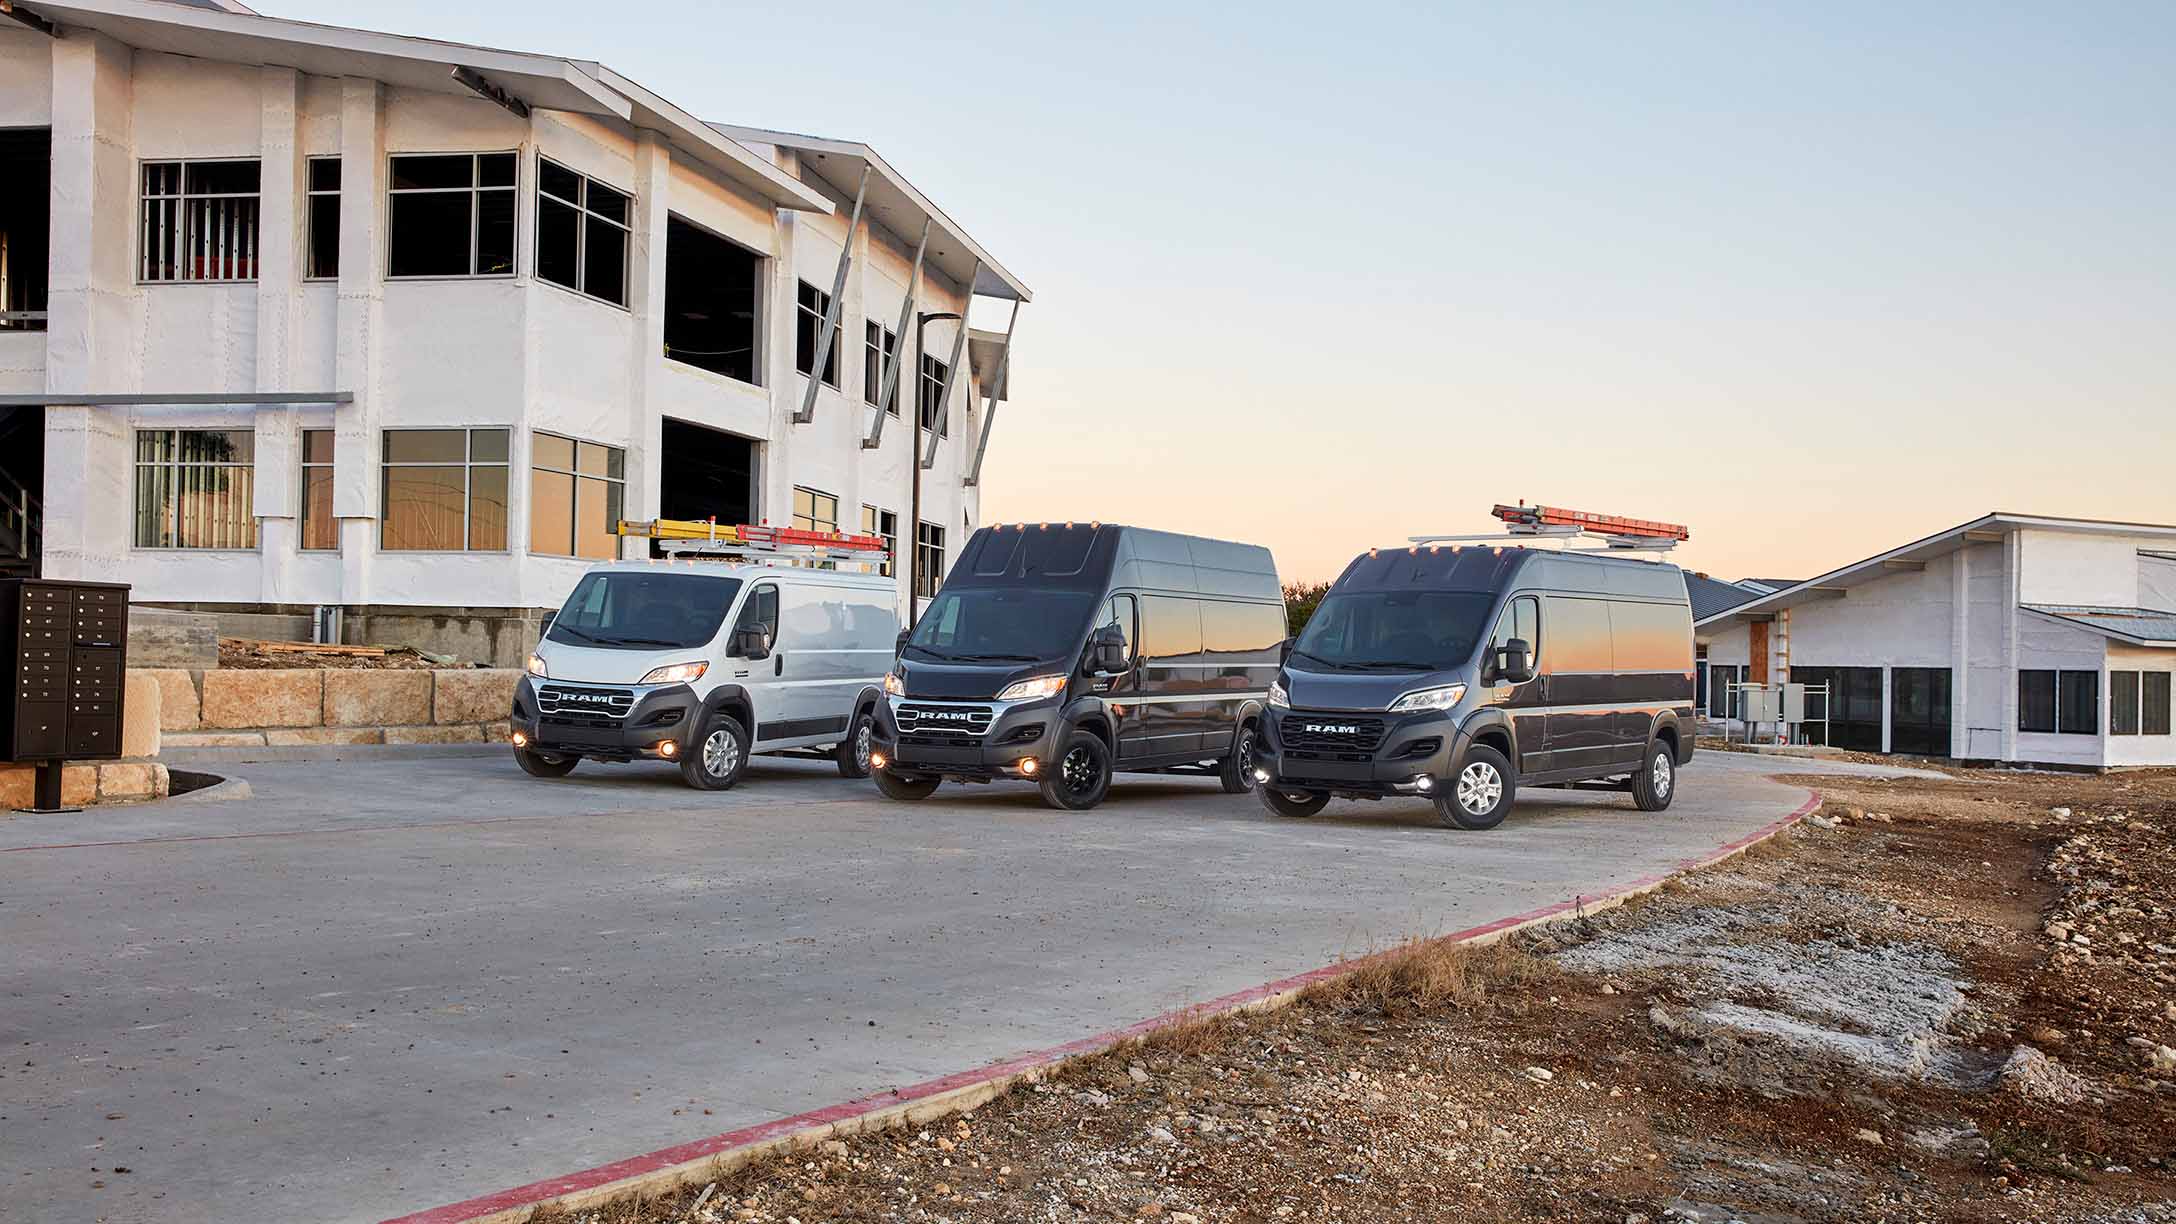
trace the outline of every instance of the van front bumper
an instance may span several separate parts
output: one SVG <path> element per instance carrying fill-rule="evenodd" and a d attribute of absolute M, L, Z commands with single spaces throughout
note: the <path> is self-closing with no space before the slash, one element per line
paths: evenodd
<path fill-rule="evenodd" d="M 891 696 L 878 706 L 874 722 L 872 750 L 886 758 L 885 769 L 895 775 L 976 779 L 1032 778 L 1050 764 L 1060 738 L 1061 708 L 1055 699 L 1020 702 L 938 700 Z M 1036 774 L 1023 773 L 1022 762 L 1034 759 Z"/>
<path fill-rule="evenodd" d="M 1264 720 L 1263 732 L 1256 739 L 1253 767 L 1269 776 L 1263 784 L 1283 789 L 1317 791 L 1353 796 L 1418 795 L 1442 786 L 1452 778 L 1470 740 L 1453 713 L 1434 711 L 1395 716 L 1373 713 L 1279 710 Z M 1308 725 L 1338 727 L 1380 725 L 1380 736 L 1355 735 L 1350 743 L 1338 743 L 1339 735 L 1306 735 L 1297 729 Z M 1427 789 L 1418 782 L 1422 777 L 1432 780 Z"/>
<path fill-rule="evenodd" d="M 511 718 L 512 729 L 525 737 L 527 750 L 548 755 L 610 760 L 675 758 L 694 747 L 694 738 L 700 725 L 701 703 L 689 685 L 608 685 L 536 679 L 525 674 L 517 683 Z M 625 696 L 625 714 L 608 705 L 593 713 L 556 702 L 552 712 L 545 712 L 537 694 L 540 686 L 563 692 L 600 693 Z M 674 746 L 671 754 L 660 749 L 668 741 Z"/>

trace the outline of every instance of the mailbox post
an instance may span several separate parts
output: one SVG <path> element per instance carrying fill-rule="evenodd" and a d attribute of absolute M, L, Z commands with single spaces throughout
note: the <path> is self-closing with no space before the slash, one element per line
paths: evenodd
<path fill-rule="evenodd" d="M 62 811 L 62 779 L 65 760 L 113 759 L 121 755 L 129 586 L 124 584 L 35 579 L 0 579 L 0 678 L 7 698 L 0 705 L 0 760 L 36 764 L 33 811 Z"/>

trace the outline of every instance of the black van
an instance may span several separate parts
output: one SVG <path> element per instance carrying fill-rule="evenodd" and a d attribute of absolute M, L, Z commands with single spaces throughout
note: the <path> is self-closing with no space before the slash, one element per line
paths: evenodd
<path fill-rule="evenodd" d="M 1269 694 L 1273 715 L 1259 740 L 1257 776 L 1265 805 L 1282 816 L 1312 816 L 1334 795 L 1367 798 L 1401 794 L 1432 799 L 1444 824 L 1463 829 L 1493 829 L 1511 809 L 1517 787 L 1622 778 L 1642 811 L 1666 809 L 1677 790 L 1677 771 L 1694 752 L 1694 644 L 1683 574 L 1673 565 L 1591 553 L 1470 545 L 1372 551 L 1351 561 L 1301 633 Z"/>
<path fill-rule="evenodd" d="M 903 640 L 878 713 L 872 764 L 881 792 L 894 799 L 926 799 L 944 779 L 983 782 L 1005 777 L 1034 781 L 1053 808 L 1086 810 L 1104 799 L 1114 771 L 1202 772 L 1219 775 L 1228 793 L 1253 789 L 1253 746 L 1286 633 L 1282 590 L 1267 548 L 1114 525 L 1048 524 L 981 528 L 969 540 L 942 587 Z"/>

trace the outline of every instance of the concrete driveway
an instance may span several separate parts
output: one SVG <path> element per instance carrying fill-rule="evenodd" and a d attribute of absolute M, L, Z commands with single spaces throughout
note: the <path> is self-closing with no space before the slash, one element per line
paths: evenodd
<path fill-rule="evenodd" d="M 817 762 L 765 761 L 725 796 L 686 790 L 668 767 L 586 765 L 562 782 L 530 780 L 498 752 L 222 763 L 255 797 L 220 803 L 176 801 L 74 815 L 0 817 L 0 1218 L 47 1221 L 370 1221 L 434 1206 L 1040 1049 L 1411 937 L 1464 928 L 1651 874 L 1771 823 L 1806 797 L 1765 777 L 1836 766 L 1704 752 L 1685 773 L 1674 809 L 1645 816 L 1620 794 L 1534 791 L 1502 829 L 1480 835 L 1442 830 L 1421 802 L 1337 803 L 1313 820 L 1286 821 L 1198 780 L 1122 780 L 1099 811 L 1066 816 L 1043 810 L 1027 786 L 951 787 L 921 805 L 890 803 Z"/>

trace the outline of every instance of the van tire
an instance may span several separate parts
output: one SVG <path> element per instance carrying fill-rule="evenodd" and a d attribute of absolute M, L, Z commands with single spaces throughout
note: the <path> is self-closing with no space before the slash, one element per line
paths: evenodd
<path fill-rule="evenodd" d="M 904 778 L 893 773 L 888 769 L 875 770 L 873 775 L 880 792 L 889 799 L 903 801 L 919 801 L 927 798 L 937 790 L 941 779 L 934 777 L 922 777 Z"/>
<path fill-rule="evenodd" d="M 716 714 L 710 719 L 686 751 L 680 763 L 681 774 L 688 785 L 697 789 L 719 791 L 729 789 L 737 783 L 747 768 L 749 757 L 749 744 L 747 732 L 740 722 L 727 714 Z"/>
<path fill-rule="evenodd" d="M 1292 791 L 1280 789 L 1272 785 L 1263 785 L 1257 793 L 1263 805 L 1277 815 L 1289 818 L 1301 818 L 1310 817 L 1320 812 L 1328 804 L 1330 796 L 1325 792 Z"/>
<path fill-rule="evenodd" d="M 1240 726 L 1234 736 L 1233 749 L 1220 765 L 1219 776 L 1223 791 L 1228 794 L 1244 794 L 1254 790 L 1256 784 L 1253 773 L 1252 757 L 1257 735 L 1256 723 L 1250 720 Z"/>
<path fill-rule="evenodd" d="M 1516 776 L 1506 757 L 1494 748 L 1485 744 L 1474 744 L 1468 748 L 1448 786 L 1439 789 L 1433 799 L 1441 823 L 1446 827 L 1475 831 L 1492 829 L 1501 824 L 1512 808 L 1516 791 Z"/>
<path fill-rule="evenodd" d="M 870 776 L 870 754 L 873 746 L 874 724 L 872 713 L 866 708 L 856 713 L 850 722 L 847 738 L 836 747 L 836 761 L 841 775 L 849 779 L 858 779 Z"/>
<path fill-rule="evenodd" d="M 1677 766 L 1674 752 L 1666 742 L 1657 741 L 1650 744 L 1646 761 L 1646 767 L 1632 776 L 1630 788 L 1637 808 L 1642 811 L 1657 812 L 1667 809 L 1675 795 Z"/>
<path fill-rule="evenodd" d="M 1058 810 L 1083 811 L 1094 808 L 1107 796 L 1112 776 L 1110 749 L 1093 731 L 1075 730 L 1065 741 L 1062 749 L 1040 779 L 1038 785 L 1045 803 Z"/>
<path fill-rule="evenodd" d="M 564 778 L 573 771 L 580 759 L 575 756 L 545 757 L 526 748 L 514 748 L 513 752 L 516 760 L 525 773 L 538 778 Z"/>

